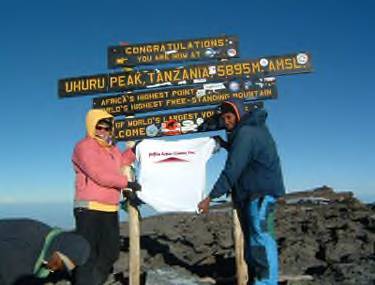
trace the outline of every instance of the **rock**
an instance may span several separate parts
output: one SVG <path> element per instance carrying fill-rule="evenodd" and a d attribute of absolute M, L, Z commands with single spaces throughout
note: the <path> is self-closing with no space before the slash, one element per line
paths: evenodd
<path fill-rule="evenodd" d="M 211 280 L 207 280 L 204 283 L 199 277 L 195 276 L 185 269 L 178 267 L 164 267 L 147 271 L 146 278 L 146 285 L 202 285 L 213 284 Z"/>
<path fill-rule="evenodd" d="M 290 284 L 302 284 L 306 285 L 321 284 L 366 285 L 375 284 L 375 206 L 363 204 L 355 198 L 351 192 L 337 193 L 327 186 L 323 186 L 314 190 L 288 194 L 278 204 L 276 215 L 276 231 L 279 250 L 280 276 L 311 276 L 314 280 L 296 281 Z M 142 276 L 146 276 L 146 284 L 216 284 L 235 284 L 235 259 L 232 232 L 232 205 L 228 203 L 222 206 L 212 208 L 208 215 L 185 214 L 166 214 L 146 218 L 141 221 Z M 122 282 L 117 284 L 127 284 L 129 253 L 128 224 L 121 224 L 122 244 L 120 257 L 115 266 L 115 272 L 120 272 L 124 277 Z"/>

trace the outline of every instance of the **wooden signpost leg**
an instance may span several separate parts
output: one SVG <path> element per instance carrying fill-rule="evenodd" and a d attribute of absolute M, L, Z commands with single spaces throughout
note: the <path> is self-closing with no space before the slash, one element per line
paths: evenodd
<path fill-rule="evenodd" d="M 129 218 L 129 285 L 139 285 L 140 283 L 140 228 L 140 224 L 139 220 L 138 209 L 134 206 L 130 204 L 132 203 L 128 200 L 127 202 Z"/>
<path fill-rule="evenodd" d="M 236 269 L 237 281 L 237 285 L 246 285 L 247 283 L 248 278 L 247 265 L 244 258 L 244 240 L 242 230 L 240 225 L 238 216 L 237 211 L 236 209 L 233 209 L 233 215 L 234 237 L 235 253 Z"/>
<path fill-rule="evenodd" d="M 138 210 L 136 206 L 131 203 L 130 199 L 127 200 L 127 205 L 129 220 L 129 268 L 129 285 L 140 285 L 140 266 L 141 262 L 140 249 L 140 224 Z M 125 166 L 122 170 L 123 174 L 127 176 L 128 181 L 134 181 L 134 174 L 130 166 Z"/>

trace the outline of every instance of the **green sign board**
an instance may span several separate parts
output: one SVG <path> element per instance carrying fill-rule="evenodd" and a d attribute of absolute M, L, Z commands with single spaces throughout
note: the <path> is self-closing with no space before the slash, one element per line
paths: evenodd
<path fill-rule="evenodd" d="M 224 83 L 214 83 L 188 87 L 184 86 L 160 89 L 156 91 L 127 93 L 119 95 L 99 97 L 93 99 L 93 108 L 98 108 L 103 109 L 115 116 L 126 115 L 171 109 L 187 108 L 205 105 L 215 105 L 231 98 L 236 98 L 249 101 L 272 99 L 277 97 L 276 78 L 265 78 L 265 79 L 254 81 L 247 80 L 247 81 L 238 80 Z"/>
<path fill-rule="evenodd" d="M 144 139 L 145 138 L 152 138 L 164 136 L 171 136 L 208 131 L 218 130 L 223 127 L 218 122 L 210 123 L 209 127 L 205 123 L 218 114 L 217 107 L 215 106 L 210 106 L 200 110 L 188 111 L 182 111 L 174 113 L 154 115 L 142 117 L 127 118 L 122 120 L 115 120 L 115 138 L 120 141 Z M 249 103 L 249 102 L 244 105 L 247 112 L 254 108 L 263 108 L 263 102 Z"/>
<path fill-rule="evenodd" d="M 108 48 L 108 68 L 115 68 L 129 66 L 166 63 L 184 61 L 205 60 L 223 58 L 230 58 L 239 57 L 238 38 L 234 36 L 222 36 L 218 37 L 202 38 L 198 39 L 182 40 L 162 42 L 112 46 Z"/>
<path fill-rule="evenodd" d="M 201 64 L 189 65 L 181 68 L 177 67 L 162 69 L 145 70 L 126 72 L 105 74 L 63 79 L 58 81 L 59 98 L 73 97 L 101 93 L 111 93 L 129 91 L 137 89 L 157 88 L 176 85 L 186 85 L 200 83 L 206 83 L 230 80 L 236 78 L 245 78 L 252 79 L 256 78 L 310 72 L 312 71 L 311 58 L 310 54 L 302 52 L 293 54 L 278 56 L 263 57 L 255 59 L 245 60 L 232 60 L 211 64 Z"/>

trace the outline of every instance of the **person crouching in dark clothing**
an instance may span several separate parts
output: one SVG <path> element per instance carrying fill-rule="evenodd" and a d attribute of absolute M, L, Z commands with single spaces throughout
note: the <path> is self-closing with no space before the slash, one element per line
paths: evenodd
<path fill-rule="evenodd" d="M 39 221 L 28 219 L 0 219 L 0 285 L 19 285 L 44 284 L 46 279 L 52 272 L 65 271 L 71 272 L 77 266 L 81 266 L 87 261 L 90 251 L 90 247 L 87 241 L 81 236 L 75 233 L 63 231 L 57 228 L 53 228 Z"/>

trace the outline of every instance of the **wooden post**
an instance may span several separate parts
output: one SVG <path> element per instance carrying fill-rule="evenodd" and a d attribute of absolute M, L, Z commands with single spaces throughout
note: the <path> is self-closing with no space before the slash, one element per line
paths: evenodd
<path fill-rule="evenodd" d="M 137 206 L 133 206 L 128 198 L 127 205 L 129 220 L 129 280 L 129 285 L 140 285 L 140 265 L 141 261 L 140 250 L 140 224 Z M 123 174 L 127 176 L 129 181 L 134 181 L 134 174 L 130 166 L 126 166 L 122 168 Z"/>
<path fill-rule="evenodd" d="M 128 201 L 129 225 L 129 285 L 140 285 L 140 257 L 141 259 L 140 252 L 140 226 L 138 213 L 138 209 L 134 206 L 131 205 L 130 201 Z"/>
<path fill-rule="evenodd" d="M 233 222 L 234 230 L 233 228 L 234 235 L 235 255 L 236 267 L 237 285 L 246 285 L 248 280 L 247 264 L 246 263 L 244 257 L 244 241 L 243 234 L 236 209 L 233 209 Z"/>

